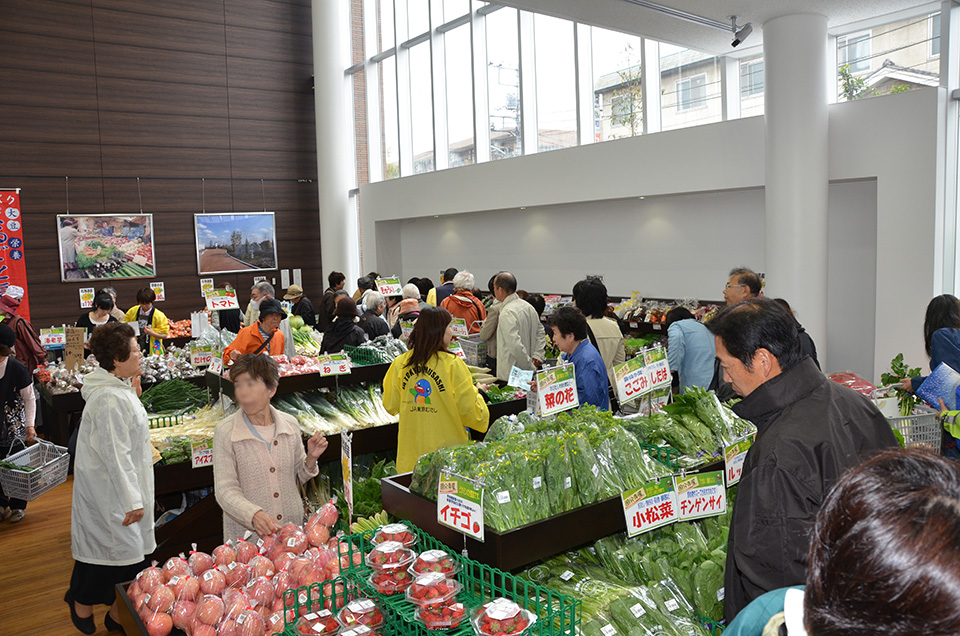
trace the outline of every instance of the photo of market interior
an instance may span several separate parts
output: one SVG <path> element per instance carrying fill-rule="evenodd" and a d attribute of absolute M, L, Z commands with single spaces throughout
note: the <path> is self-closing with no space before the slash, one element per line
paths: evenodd
<path fill-rule="evenodd" d="M 15 636 L 824 636 L 956 636 L 960 629 L 960 0 L 758 0 L 2 0 L 0 16 L 0 633 Z"/>

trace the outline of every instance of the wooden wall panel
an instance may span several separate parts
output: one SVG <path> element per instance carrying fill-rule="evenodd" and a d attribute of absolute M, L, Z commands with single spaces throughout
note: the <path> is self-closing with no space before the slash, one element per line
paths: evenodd
<path fill-rule="evenodd" d="M 6 0 L 0 31 L 0 68 L 5 82 L 0 95 L 0 187 L 21 187 L 32 320 L 38 327 L 75 321 L 79 314 L 78 283 L 60 282 L 56 214 L 148 213 L 153 214 L 157 278 L 165 283 L 168 300 L 158 305 L 171 319 L 182 319 L 203 306 L 196 263 L 194 216 L 198 212 L 275 211 L 280 268 L 302 268 L 307 295 L 318 299 L 325 286 L 320 266 L 309 0 L 228 0 L 211 4 L 182 0 L 153 3 L 136 0 Z M 244 307 L 255 273 L 214 275 L 215 283 L 228 282 L 238 288 Z M 150 280 L 114 281 L 123 310 L 134 304 L 135 292 Z M 277 286 L 280 276 L 275 271 L 262 273 Z M 64 176 L 70 176 L 68 204 Z"/>

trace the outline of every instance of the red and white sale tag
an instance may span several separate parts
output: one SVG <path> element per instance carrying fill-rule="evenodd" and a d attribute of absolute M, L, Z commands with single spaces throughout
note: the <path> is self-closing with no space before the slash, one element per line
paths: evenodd
<path fill-rule="evenodd" d="M 191 446 L 191 456 L 192 468 L 199 468 L 213 465 L 213 453 L 211 440 L 202 442 L 194 442 Z"/>
<path fill-rule="evenodd" d="M 618 395 L 621 403 L 627 403 L 660 388 L 669 387 L 672 380 L 668 363 L 662 348 L 657 347 L 643 352 L 634 358 L 614 368 Z"/>
<path fill-rule="evenodd" d="M 214 355 L 212 348 L 213 347 L 206 346 L 202 347 L 191 347 L 191 365 L 195 367 L 209 366 L 212 362 Z"/>
<path fill-rule="evenodd" d="M 540 414 L 546 416 L 579 407 L 579 398 L 577 394 L 574 365 L 570 364 L 537 373 L 537 396 Z"/>
<path fill-rule="evenodd" d="M 724 486 L 724 476 L 722 470 L 708 473 L 702 473 L 683 478 L 675 478 L 679 510 L 679 520 L 686 520 L 723 515 L 726 511 L 726 490 Z"/>
<path fill-rule="evenodd" d="M 451 322 L 452 330 L 454 336 L 459 337 L 467 337 L 469 333 L 468 327 L 465 319 L 459 318 L 453 318 Z"/>
<path fill-rule="evenodd" d="M 724 448 L 725 472 L 725 479 L 727 488 L 737 484 L 740 480 L 746 455 L 753 443 L 753 437 L 736 442 Z"/>
<path fill-rule="evenodd" d="M 221 374 L 223 371 L 222 358 L 219 356 L 213 356 L 207 371 L 217 374 Z"/>
<path fill-rule="evenodd" d="M 235 290 L 213 290 L 205 294 L 207 308 L 211 311 L 217 311 L 231 309 L 239 309 L 239 305 L 236 296 Z"/>
<path fill-rule="evenodd" d="M 379 293 L 385 296 L 398 296 L 402 295 L 402 287 L 399 278 L 386 278 L 384 279 L 377 279 L 376 282 Z"/>
<path fill-rule="evenodd" d="M 483 499 L 484 491 L 468 481 L 453 475 L 441 473 L 438 483 L 438 490 L 437 517 L 438 523 L 477 540 L 483 542 L 484 536 Z"/>
<path fill-rule="evenodd" d="M 346 375 L 351 373 L 351 361 L 348 355 L 344 354 L 330 354 L 332 355 L 321 356 L 317 358 L 321 377 L 339 375 Z"/>
<path fill-rule="evenodd" d="M 677 501 L 677 496 L 672 477 L 665 477 L 657 482 L 653 482 L 632 490 L 622 493 L 622 499 L 628 535 L 632 537 L 657 528 L 677 521 L 679 517 Z"/>

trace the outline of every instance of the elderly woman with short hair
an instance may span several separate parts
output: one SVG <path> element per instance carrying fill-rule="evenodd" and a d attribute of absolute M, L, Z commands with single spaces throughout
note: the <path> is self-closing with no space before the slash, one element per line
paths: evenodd
<path fill-rule="evenodd" d="M 154 473 L 147 415 L 137 396 L 134 380 L 140 375 L 142 357 L 132 326 L 119 322 L 111 322 L 94 328 L 89 347 L 100 365 L 85 377 L 81 393 L 85 401 L 75 455 L 71 527 L 72 551 L 75 563 L 69 589 L 63 599 L 69 604 L 73 623 L 81 633 L 93 634 L 96 630 L 92 615 L 94 605 L 100 604 L 112 606 L 104 621 L 107 631 L 120 631 L 114 585 L 132 579 L 146 564 L 146 557 L 156 549 L 154 530 Z"/>
<path fill-rule="evenodd" d="M 318 475 L 318 459 L 329 444 L 320 432 L 309 438 L 305 452 L 297 420 L 292 416 L 278 411 L 269 404 L 279 384 L 279 369 L 275 360 L 268 356 L 245 354 L 240 356 L 229 370 L 239 408 L 236 413 L 220 422 L 214 431 L 214 474 L 216 499 L 223 511 L 224 541 L 239 538 L 249 529 L 263 537 L 272 534 L 288 521 L 298 525 L 303 523 L 304 512 L 298 486 Z"/>
<path fill-rule="evenodd" d="M 441 307 L 448 310 L 453 318 L 463 319 L 467 325 L 468 334 L 479 334 L 483 321 L 487 318 L 487 312 L 482 302 L 474 296 L 475 280 L 474 275 L 467 271 L 461 271 L 453 277 L 454 292 L 442 301 Z"/>

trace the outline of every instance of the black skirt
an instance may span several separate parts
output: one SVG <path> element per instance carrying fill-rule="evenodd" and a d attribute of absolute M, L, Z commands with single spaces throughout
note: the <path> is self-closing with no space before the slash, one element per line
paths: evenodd
<path fill-rule="evenodd" d="M 117 566 L 97 565 L 76 561 L 71 577 L 70 588 L 74 601 L 84 605 L 112 605 L 116 599 L 115 585 L 131 580 L 149 564 L 145 558 L 141 563 L 125 566 Z"/>

